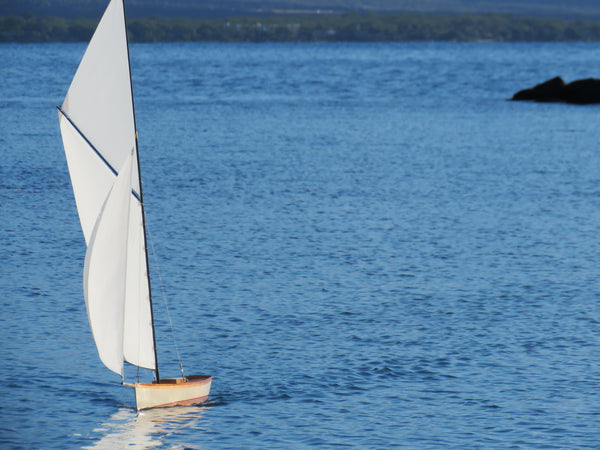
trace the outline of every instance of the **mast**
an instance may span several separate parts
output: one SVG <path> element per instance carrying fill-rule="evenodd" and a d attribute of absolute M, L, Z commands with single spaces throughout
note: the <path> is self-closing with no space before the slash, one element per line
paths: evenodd
<path fill-rule="evenodd" d="M 149 298 L 150 313 L 152 326 L 152 333 L 154 353 L 156 378 L 157 384 L 160 380 L 156 342 L 152 295 L 149 265 L 148 250 L 146 230 L 145 209 L 143 197 L 143 193 L 141 173 L 136 120 L 133 92 L 133 86 L 131 72 L 131 67 L 129 46 L 129 42 L 127 32 L 127 20 L 125 6 L 125 0 L 122 0 L 123 6 L 123 14 L 126 40 L 127 56 L 129 67 L 129 76 L 134 129 L 135 133 L 135 146 L 139 184 L 139 199 L 141 207 L 144 247 L 146 263 L 146 267 Z"/>

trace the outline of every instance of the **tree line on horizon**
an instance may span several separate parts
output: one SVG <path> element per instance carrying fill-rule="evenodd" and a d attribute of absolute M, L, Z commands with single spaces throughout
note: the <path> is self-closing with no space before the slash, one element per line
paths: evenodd
<path fill-rule="evenodd" d="M 226 19 L 197 19 L 152 17 L 148 18 L 135 18 L 128 21 L 128 34 L 132 42 L 165 42 L 206 41 L 235 42 L 282 42 L 347 41 L 351 42 L 462 41 L 534 42 L 539 41 L 600 41 L 600 22 L 551 18 L 529 18 L 500 14 L 454 14 L 440 15 L 409 13 L 398 14 L 346 13 L 337 15 L 249 17 L 238 17 Z M 98 21 L 89 19 L 69 19 L 54 17 L 37 17 L 30 13 L 22 16 L 0 17 L 0 42 L 73 42 L 88 41 L 92 35 Z"/>
<path fill-rule="evenodd" d="M 487 0 L 429 0 L 425 1 L 405 0 L 219 0 L 125 0 L 128 16 L 134 18 L 158 16 L 163 17 L 181 17 L 203 19 L 225 18 L 235 16 L 265 16 L 270 15 L 281 16 L 320 11 L 338 14 L 350 12 L 373 12 L 383 14 L 407 12 L 432 14 L 443 13 L 449 14 L 468 13 L 480 14 L 494 12 L 526 17 L 554 17 L 566 19 L 600 20 L 600 5 L 597 0 L 531 0 L 509 1 Z M 19 16 L 29 12 L 41 17 L 49 15 L 66 18 L 88 18 L 93 19 L 100 16 L 110 0 L 0 0 L 0 16 Z"/>

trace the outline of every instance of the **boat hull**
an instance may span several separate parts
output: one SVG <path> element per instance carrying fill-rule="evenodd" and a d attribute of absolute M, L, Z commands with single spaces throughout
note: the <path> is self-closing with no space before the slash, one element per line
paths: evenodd
<path fill-rule="evenodd" d="M 207 375 L 193 375 L 184 378 L 170 379 L 164 379 L 159 382 L 127 384 L 135 389 L 137 411 L 150 408 L 198 404 L 206 401 L 209 395 L 212 379 L 212 377 Z"/>

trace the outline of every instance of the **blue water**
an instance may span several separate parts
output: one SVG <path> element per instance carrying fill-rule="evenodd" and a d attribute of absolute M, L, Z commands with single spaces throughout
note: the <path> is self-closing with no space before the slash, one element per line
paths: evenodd
<path fill-rule="evenodd" d="M 81 288 L 85 246 L 77 217 L 54 107 L 61 103 L 85 47 L 80 44 L 0 45 L 0 288 L 0 448 L 279 448 L 354 446 L 364 448 L 575 448 L 596 447 L 600 441 L 600 164 L 599 107 L 507 102 L 514 92 L 560 74 L 566 81 L 600 75 L 599 44 L 191 44 L 133 44 L 131 53 L 148 226 L 160 272 L 153 261 L 159 355 L 163 376 L 178 376 L 178 367 L 160 292 L 162 280 L 186 373 L 208 373 L 214 377 L 210 401 L 204 406 L 135 412 L 133 393 L 99 362 L 89 329 Z"/>

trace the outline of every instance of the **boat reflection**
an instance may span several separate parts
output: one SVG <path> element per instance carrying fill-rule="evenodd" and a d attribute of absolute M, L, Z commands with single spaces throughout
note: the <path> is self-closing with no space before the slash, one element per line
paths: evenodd
<path fill-rule="evenodd" d="M 145 449 L 162 447 L 173 448 L 188 448 L 197 449 L 201 447 L 185 440 L 192 440 L 191 434 L 196 434 L 206 428 L 206 423 L 202 420 L 209 408 L 198 406 L 159 408 L 142 411 L 138 413 L 128 408 L 121 408 L 106 421 L 94 430 L 94 434 L 102 436 L 99 440 L 90 445 L 82 448 L 97 449 Z"/>

